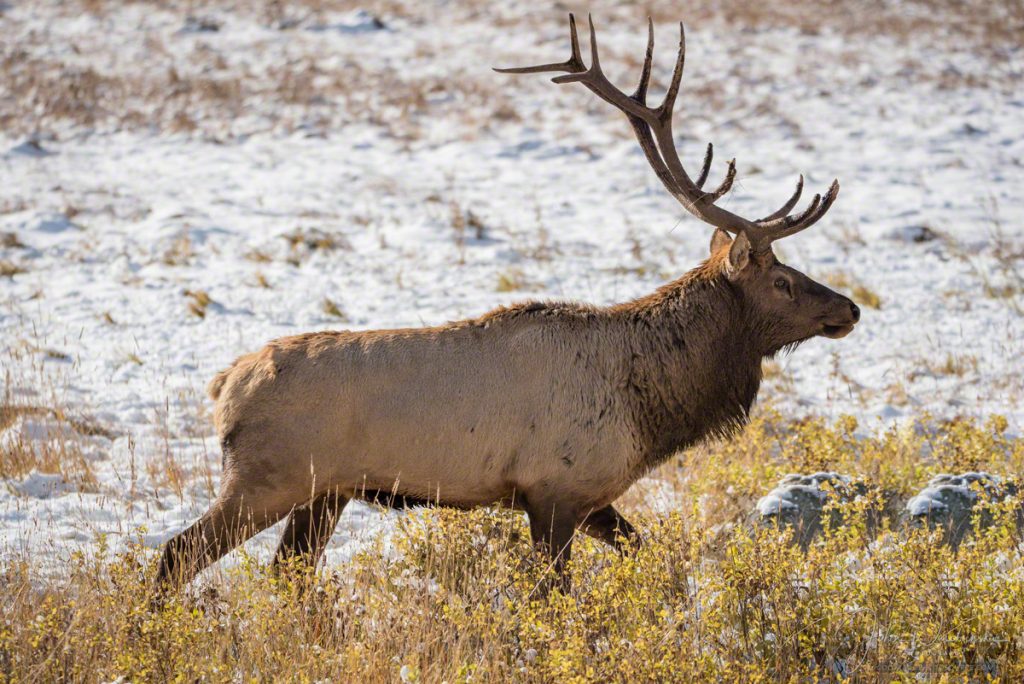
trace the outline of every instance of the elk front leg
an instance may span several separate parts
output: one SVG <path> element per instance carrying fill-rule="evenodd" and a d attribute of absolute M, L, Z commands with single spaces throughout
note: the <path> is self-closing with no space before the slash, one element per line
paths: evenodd
<path fill-rule="evenodd" d="M 640 544 L 640 537 L 631 523 L 627 520 L 612 506 L 608 505 L 585 516 L 579 525 L 580 529 L 587 534 L 612 546 L 621 553 L 637 548 Z"/>
<path fill-rule="evenodd" d="M 557 501 L 545 498 L 536 501 L 528 497 L 526 508 L 530 524 L 531 537 L 535 547 L 550 557 L 554 568 L 561 580 L 564 588 L 568 588 L 568 576 L 565 570 L 571 555 L 571 546 L 578 516 L 574 507 L 566 501 Z"/>

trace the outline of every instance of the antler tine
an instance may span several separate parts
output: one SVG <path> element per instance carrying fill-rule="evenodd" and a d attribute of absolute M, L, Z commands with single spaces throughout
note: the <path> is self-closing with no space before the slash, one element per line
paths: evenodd
<path fill-rule="evenodd" d="M 658 109 L 658 114 L 661 121 L 670 123 L 684 68 L 686 47 L 685 46 L 685 32 L 684 25 L 680 21 L 680 38 L 679 49 L 670 84 L 662 103 Z"/>
<path fill-rule="evenodd" d="M 571 57 L 564 62 L 524 67 L 506 68 L 494 68 L 493 70 L 500 73 L 512 73 L 519 74 L 561 71 L 576 73 L 588 71 L 582 60 L 574 14 L 569 14 L 571 48 Z"/>
<path fill-rule="evenodd" d="M 648 21 L 648 40 L 644 62 L 639 83 L 636 90 L 632 97 L 645 106 L 652 67 L 654 43 L 654 36 L 653 21 L 649 16 Z"/>
<path fill-rule="evenodd" d="M 650 127 L 644 118 L 626 113 L 627 118 L 648 161 L 657 176 L 672 195 L 678 197 L 678 190 L 672 175 L 667 168 L 653 139 Z M 652 70 L 654 43 L 654 32 L 653 21 L 649 16 L 648 21 L 648 38 L 643 67 L 638 85 L 631 98 L 646 108 L 646 99 Z"/>
<path fill-rule="evenodd" d="M 592 15 L 588 13 L 588 20 L 590 40 L 591 58 L 591 70 L 602 74 L 600 67 L 595 25 L 592 18 Z"/>
<path fill-rule="evenodd" d="M 569 16 L 570 29 L 571 51 L 571 56 L 570 61 L 572 61 L 579 66 L 580 70 L 584 68 L 580 49 L 577 29 L 574 15 L 571 12 Z"/>
<path fill-rule="evenodd" d="M 804 180 L 803 174 L 800 174 L 798 180 L 794 194 L 788 199 L 784 205 L 774 212 L 756 221 L 757 224 L 764 224 L 786 216 L 796 204 L 801 196 L 803 188 Z"/>
<path fill-rule="evenodd" d="M 736 175 L 736 166 L 735 159 L 731 159 L 728 163 L 727 173 L 719 187 L 712 192 L 706 195 L 708 203 L 714 203 L 731 189 L 733 183 Z"/>
<path fill-rule="evenodd" d="M 713 154 L 713 144 L 709 142 L 706 151 L 701 170 L 697 180 L 695 184 L 698 189 L 702 189 L 709 175 Z"/>
<path fill-rule="evenodd" d="M 780 235 L 784 232 L 801 225 L 813 215 L 820 206 L 822 195 L 816 193 L 809 206 L 800 214 L 793 216 L 785 216 L 765 224 L 759 226 L 761 232 L 767 237 L 774 240 L 776 235 Z"/>
<path fill-rule="evenodd" d="M 678 190 L 675 194 L 687 210 L 705 222 L 733 233 L 755 228 L 750 221 L 714 205 L 714 201 L 729 191 L 735 178 L 735 160 L 730 162 L 725 179 L 714 192 L 704 193 L 700 191 L 707 178 L 713 156 L 713 146 L 709 145 L 696 184 L 687 174 L 676 150 L 672 132 L 672 115 L 685 64 L 685 27 L 681 22 L 679 49 L 671 80 L 663 102 L 656 111 L 658 121 L 650 125 L 657 141 L 658 147 L 671 174 L 676 183 Z"/>
<path fill-rule="evenodd" d="M 838 180 L 834 180 L 824 196 L 816 195 L 810 206 L 801 215 L 794 217 L 786 217 L 767 224 L 763 226 L 771 241 L 790 236 L 811 226 L 823 217 L 834 203 L 839 191 L 839 185 Z M 773 228 L 771 224 L 777 224 L 781 221 L 786 221 Z"/>
<path fill-rule="evenodd" d="M 588 15 L 591 47 L 591 67 L 582 72 L 571 73 L 553 78 L 552 83 L 561 84 L 578 82 L 584 85 L 600 98 L 630 116 L 636 117 L 647 123 L 651 123 L 655 118 L 654 111 L 630 97 L 613 85 L 604 74 L 600 65 L 596 32 L 592 17 Z"/>

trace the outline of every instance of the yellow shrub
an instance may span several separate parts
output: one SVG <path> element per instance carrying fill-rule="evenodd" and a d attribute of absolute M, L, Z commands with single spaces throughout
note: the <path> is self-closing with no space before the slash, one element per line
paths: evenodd
<path fill-rule="evenodd" d="M 862 434 L 854 420 L 790 422 L 768 411 L 732 440 L 684 453 L 655 473 L 692 504 L 666 515 L 632 512 L 645 541 L 641 549 L 625 558 L 590 538 L 576 538 L 569 591 L 554 590 L 548 562 L 533 552 L 523 515 L 504 510 L 420 510 L 400 518 L 395 530 L 342 565 L 315 573 L 287 572 L 275 577 L 248 556 L 156 608 L 149 603 L 153 552 L 138 545 L 114 557 L 101 541 L 94 554 L 73 556 L 60 578 L 47 577 L 33 562 L 8 560 L 0 568 L 0 680 L 169 681 L 518 681 L 529 682 L 826 680 L 851 675 L 864 680 L 910 679 L 919 673 L 945 673 L 953 679 L 1024 678 L 1024 577 L 1017 501 L 983 502 L 990 524 L 954 550 L 939 543 L 939 533 L 907 528 L 899 521 L 900 502 L 938 471 L 968 467 L 1019 473 L 1024 465 L 1022 441 L 1007 435 L 1005 421 L 922 421 L 908 428 Z M 837 470 L 877 485 L 862 497 L 839 505 L 823 534 L 805 551 L 790 542 L 789 533 L 751 524 L 752 502 L 787 471 Z"/>

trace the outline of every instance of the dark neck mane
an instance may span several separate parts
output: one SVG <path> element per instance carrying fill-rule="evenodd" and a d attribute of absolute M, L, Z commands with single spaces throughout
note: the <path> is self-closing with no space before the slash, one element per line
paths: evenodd
<path fill-rule="evenodd" d="M 720 253 L 679 279 L 660 288 L 652 294 L 611 309 L 627 326 L 627 337 L 631 342 L 627 363 L 629 402 L 645 467 L 653 467 L 680 449 L 691 446 L 706 438 L 728 434 L 746 421 L 760 384 L 762 355 L 752 342 L 742 304 L 723 274 L 722 261 L 725 253 Z"/>

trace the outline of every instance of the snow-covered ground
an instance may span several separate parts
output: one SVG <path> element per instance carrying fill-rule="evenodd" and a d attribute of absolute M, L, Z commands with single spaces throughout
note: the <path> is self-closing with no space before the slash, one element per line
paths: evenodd
<path fill-rule="evenodd" d="M 555 86 L 542 76 L 505 76 L 489 67 L 562 60 L 569 52 L 563 12 L 513 4 L 497 14 L 438 4 L 426 16 L 352 11 L 268 14 L 220 9 L 194 13 L 132 3 L 94 13 L 53 2 L 4 5 L 0 25 L 9 93 L 0 98 L 0 262 L 18 273 L 0 279 L 0 324 L 6 404 L 60 407 L 103 428 L 104 435 L 78 436 L 97 484 L 78 487 L 39 473 L 0 482 L 0 553 L 45 552 L 136 534 L 156 546 L 204 510 L 219 477 L 219 459 L 203 388 L 215 371 L 275 336 L 320 329 L 414 326 L 461 318 L 525 298 L 565 298 L 606 304 L 639 295 L 688 270 L 705 256 L 711 230 L 686 214 L 660 187 L 621 116 L 577 86 Z M 735 155 L 740 179 L 722 203 L 737 213 L 760 217 L 784 201 L 801 171 L 814 192 L 839 177 L 843 190 L 826 220 L 778 246 L 783 260 L 817 278 L 881 301 L 844 341 L 813 340 L 781 361 L 765 393 L 791 414 L 856 415 L 867 429 L 919 414 L 982 416 L 1001 412 L 1018 433 L 1024 421 L 1024 105 L 1021 48 L 993 57 L 937 34 L 911 36 L 739 26 L 708 19 L 687 30 L 688 57 L 675 127 L 682 158 L 696 167 L 709 139 L 718 151 L 712 184 Z M 606 72 L 631 91 L 644 50 L 645 18 L 638 10 L 595 10 Z M 0 445 L 46 440 L 67 427 L 39 412 L 15 417 L 0 435 Z M 668 19 L 657 24 L 656 85 L 663 86 L 674 57 L 677 30 Z M 342 525 L 350 532 L 386 525 L 386 515 L 354 505 Z M 336 534 L 329 559 L 351 552 L 352 534 Z M 179 497 L 166 473 L 181 470 L 184 485 Z"/>

